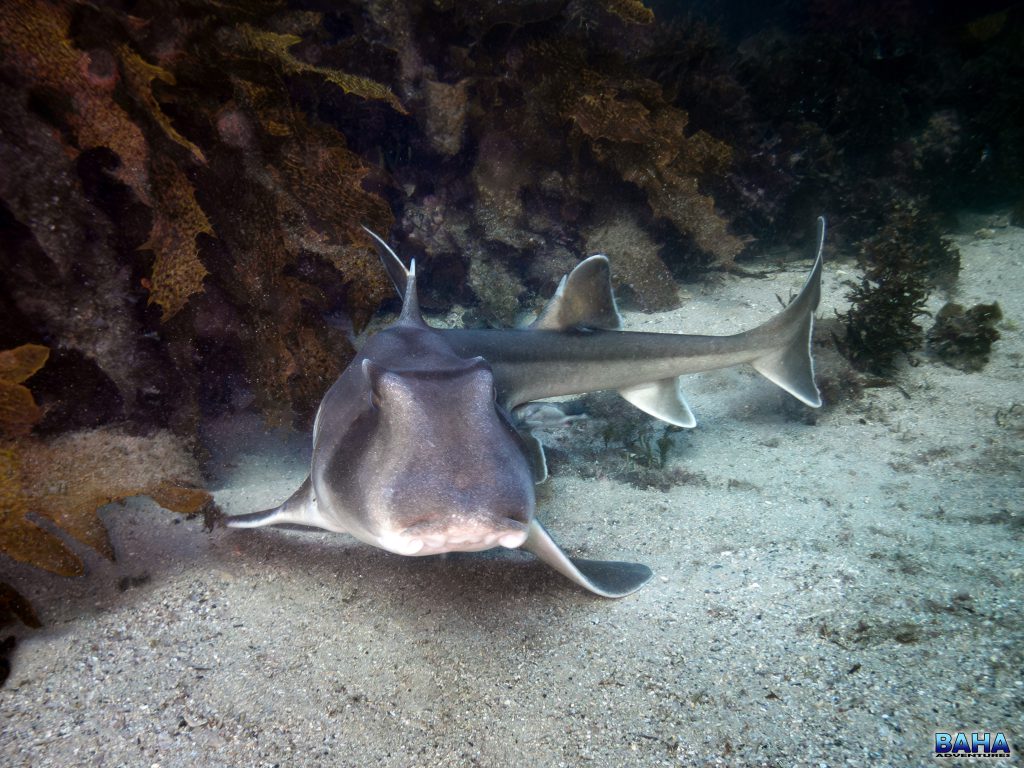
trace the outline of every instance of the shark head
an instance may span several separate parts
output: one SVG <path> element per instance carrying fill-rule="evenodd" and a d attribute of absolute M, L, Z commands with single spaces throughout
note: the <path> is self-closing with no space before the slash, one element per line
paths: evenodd
<path fill-rule="evenodd" d="M 490 367 L 482 358 L 464 359 L 453 357 L 440 364 L 435 358 L 429 368 L 386 369 L 367 359 L 361 364 L 371 406 L 366 417 L 366 452 L 362 461 L 374 463 L 373 471 L 361 472 L 364 509 L 361 522 L 368 541 L 382 548 L 402 555 L 426 555 L 460 551 L 478 551 L 496 547 L 517 548 L 525 542 L 535 506 L 533 474 L 523 450 L 522 441 L 495 400 L 494 378 Z"/>

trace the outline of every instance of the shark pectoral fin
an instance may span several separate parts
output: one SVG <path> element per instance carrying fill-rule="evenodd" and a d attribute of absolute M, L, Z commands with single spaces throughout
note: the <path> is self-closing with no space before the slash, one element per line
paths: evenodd
<path fill-rule="evenodd" d="M 554 541 L 540 523 L 535 518 L 530 524 L 528 536 L 522 547 L 574 582 L 595 594 L 609 598 L 621 598 L 637 590 L 649 581 L 653 575 L 651 569 L 641 564 L 615 561 L 604 561 L 569 558 Z"/>
<path fill-rule="evenodd" d="M 318 511 L 312 490 L 311 481 L 308 476 L 300 487 L 289 499 L 279 506 L 268 510 L 252 513 L 231 516 L 225 519 L 226 527 L 241 528 L 251 528 L 274 525 L 291 524 L 335 530 L 322 517 Z"/>
<path fill-rule="evenodd" d="M 679 427 L 692 428 L 696 426 L 696 418 L 683 398 L 678 377 L 671 378 L 620 389 L 619 394 L 634 406 L 654 417 Z"/>
<path fill-rule="evenodd" d="M 535 330 L 599 329 L 610 330 L 621 328 L 622 323 L 611 288 L 610 269 L 607 257 L 599 254 L 584 260 L 562 279 L 554 295 L 530 327 Z"/>

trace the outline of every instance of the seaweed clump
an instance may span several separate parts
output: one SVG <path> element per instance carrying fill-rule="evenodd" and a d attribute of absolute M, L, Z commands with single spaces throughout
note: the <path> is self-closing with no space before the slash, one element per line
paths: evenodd
<path fill-rule="evenodd" d="M 860 282 L 849 294 L 852 306 L 843 319 L 845 333 L 839 346 L 857 369 L 878 375 L 887 375 L 893 371 L 899 358 L 918 350 L 923 340 L 923 330 L 916 320 L 927 313 L 925 306 L 932 287 L 939 283 L 950 284 L 959 270 L 959 251 L 939 234 L 935 218 L 912 203 L 900 202 L 895 205 L 878 233 L 863 243 L 859 261 L 864 272 Z"/>
<path fill-rule="evenodd" d="M 935 323 L 927 334 L 927 349 L 946 364 L 966 372 L 979 371 L 987 364 L 992 345 L 1001 336 L 995 326 L 1003 317 L 998 303 L 988 304 L 978 304 L 966 310 L 961 304 L 949 302 L 936 313 Z"/>
<path fill-rule="evenodd" d="M 166 508 L 185 513 L 196 513 L 212 505 L 211 495 L 197 487 L 198 475 L 195 463 L 178 439 L 165 430 L 144 437 L 132 435 L 119 428 L 74 431 L 57 437 L 40 438 L 30 433 L 44 415 L 27 384 L 45 365 L 51 352 L 42 345 L 29 344 L 0 352 L 0 551 L 14 559 L 64 575 L 82 574 L 82 562 L 63 540 L 32 518 L 42 518 L 111 559 L 115 555 L 96 511 L 105 504 L 137 495 L 148 495 Z"/>

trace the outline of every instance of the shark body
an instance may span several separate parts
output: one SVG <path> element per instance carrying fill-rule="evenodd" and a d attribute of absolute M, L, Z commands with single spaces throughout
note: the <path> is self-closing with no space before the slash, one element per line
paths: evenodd
<path fill-rule="evenodd" d="M 815 263 L 800 294 L 780 313 L 755 329 L 726 337 L 624 332 L 611 289 L 608 259 L 590 256 L 562 280 L 554 296 L 530 328 L 511 330 L 432 329 L 424 323 L 417 303 L 415 261 L 408 270 L 386 243 L 371 232 L 386 268 L 404 301 L 399 320 L 370 338 L 325 396 L 315 418 L 310 476 L 288 500 L 274 509 L 228 518 L 229 527 L 294 524 L 347 533 L 367 543 L 404 556 L 522 547 L 591 592 L 606 597 L 622 597 L 649 581 L 653 573 L 643 564 L 568 558 L 535 517 L 534 485 L 548 476 L 541 445 L 511 414 L 516 407 L 538 399 L 611 389 L 652 416 L 686 428 L 697 423 L 681 394 L 678 376 L 745 363 L 809 406 L 820 406 L 809 345 L 819 298 L 825 222 L 820 218 Z"/>

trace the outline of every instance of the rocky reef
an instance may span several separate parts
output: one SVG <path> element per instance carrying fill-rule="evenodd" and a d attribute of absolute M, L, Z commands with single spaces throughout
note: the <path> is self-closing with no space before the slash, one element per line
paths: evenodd
<path fill-rule="evenodd" d="M 1024 26 L 1019 8 L 978 17 L 964 11 L 934 17 L 922 3 L 784 3 L 775 17 L 761 19 L 747 7 L 723 30 L 694 14 L 632 0 L 525 0 L 518 3 L 373 0 L 335 4 L 279 0 L 152 0 L 136 4 L 17 0 L 0 5 L 0 348 L 12 363 L 0 373 L 0 546 L 11 555 L 69 573 L 75 560 L 30 526 L 34 514 L 103 551 L 94 512 L 103 501 L 145 492 L 172 508 L 192 510 L 204 504 L 193 436 L 205 420 L 256 410 L 267 423 L 308 426 L 321 395 L 354 354 L 353 339 L 393 293 L 362 225 L 385 235 L 422 264 L 424 308 L 465 305 L 474 324 L 506 324 L 540 301 L 579 258 L 599 250 L 613 257 L 620 297 L 644 311 L 678 304 L 676 281 L 737 268 L 766 246 L 800 241 L 817 214 L 829 213 L 837 242 L 873 255 L 886 249 L 877 234 L 902 227 L 893 214 L 910 206 L 935 223 L 971 199 L 1020 205 L 1024 78 L 1019 56 Z M 99 482 L 58 516 L 35 485 L 43 463 L 75 472 L 61 457 L 84 449 L 111 462 L 128 449 L 165 466 L 126 486 L 97 465 Z M 921 342 L 913 301 L 891 335 L 905 347 Z M 886 302 L 870 274 L 855 300 L 862 314 Z M 862 333 L 855 314 L 846 327 L 851 350 Z"/>

